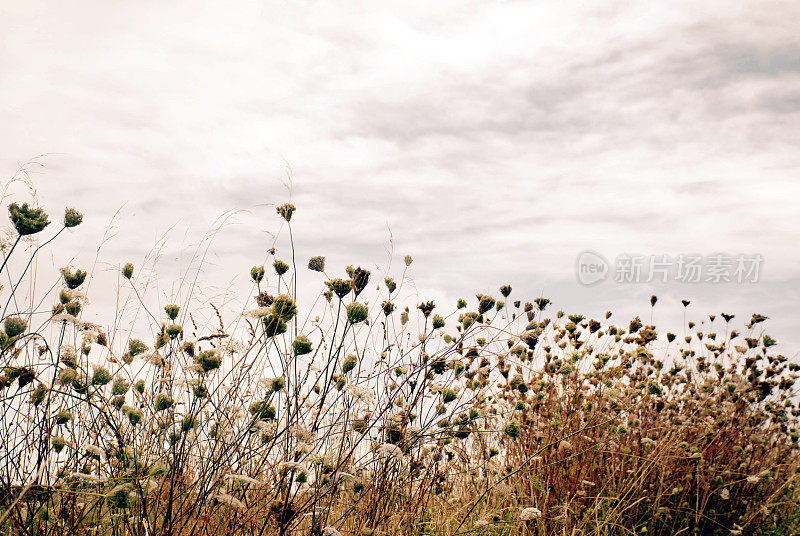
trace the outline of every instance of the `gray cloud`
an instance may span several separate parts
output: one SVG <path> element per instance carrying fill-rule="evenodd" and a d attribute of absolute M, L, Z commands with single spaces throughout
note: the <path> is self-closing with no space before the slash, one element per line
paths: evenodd
<path fill-rule="evenodd" d="M 794 245 L 800 237 L 798 122 L 800 44 L 793 26 L 800 9 L 791 1 L 736 5 L 716 1 L 685 7 L 651 3 L 604 2 L 593 7 L 512 2 L 363 3 L 347 4 L 244 2 L 231 6 L 145 2 L 128 6 L 86 1 L 67 5 L 31 2 L 6 7 L 0 34 L 0 116 L 1 172 L 9 177 L 25 159 L 49 151 L 37 178 L 43 203 L 54 211 L 73 204 L 87 212 L 87 222 L 53 258 L 54 265 L 71 258 L 90 263 L 115 211 L 123 206 L 114 239 L 104 245 L 102 261 L 114 264 L 143 257 L 164 230 L 176 224 L 163 258 L 163 282 L 179 275 L 189 250 L 223 211 L 248 209 L 220 234 L 205 279 L 221 287 L 263 259 L 279 223 L 270 204 L 286 200 L 286 161 L 292 167 L 298 257 L 327 254 L 330 266 L 385 263 L 390 228 L 397 254 L 414 253 L 418 290 L 445 301 L 509 281 L 528 294 L 545 293 L 566 307 L 608 307 L 611 302 L 632 313 L 646 303 L 652 288 L 608 285 L 586 290 L 574 282 L 574 258 L 582 249 L 594 249 L 613 259 L 618 253 L 759 252 L 766 257 L 766 280 L 755 287 L 666 287 L 665 297 L 696 293 L 699 306 L 771 310 L 782 339 L 800 342 L 793 333 L 800 252 Z M 282 234 L 278 254 L 288 251 Z"/>

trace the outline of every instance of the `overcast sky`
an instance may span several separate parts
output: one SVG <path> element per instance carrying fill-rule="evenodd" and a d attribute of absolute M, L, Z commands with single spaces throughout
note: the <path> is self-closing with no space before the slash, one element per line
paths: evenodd
<path fill-rule="evenodd" d="M 121 211 L 100 260 L 115 267 L 129 260 L 140 263 L 162 233 L 173 227 L 161 265 L 165 301 L 193 246 L 223 212 L 244 209 L 216 238 L 204 277 L 213 285 L 240 285 L 251 265 L 262 262 L 279 224 L 273 205 L 290 199 L 285 185 L 287 165 L 291 167 L 298 260 L 323 254 L 334 271 L 349 263 L 385 267 L 391 231 L 398 269 L 406 252 L 415 257 L 412 273 L 421 298 L 436 298 L 443 306 L 509 282 L 520 300 L 547 295 L 559 309 L 596 315 L 612 308 L 622 323 L 634 313 L 649 317 L 649 296 L 659 294 L 655 320 L 671 328 L 681 316 L 680 298 L 692 298 L 691 316 L 730 311 L 743 321 L 756 311 L 771 316 L 766 328 L 787 355 L 796 356 L 800 343 L 800 39 L 798 2 L 502 2 L 498 1 L 374 2 L 49 2 L 0 0 L 0 176 L 8 180 L 28 159 L 46 153 L 32 169 L 42 205 L 55 213 L 72 204 L 86 213 L 86 224 L 60 242 L 47 262 L 90 264 L 115 212 Z M 576 280 L 576 257 L 583 250 L 594 250 L 613 262 L 619 254 L 762 254 L 760 281 L 752 284 L 627 283 L 603 282 L 587 288 Z M 95 316 L 105 305 L 104 296 L 92 296 Z M 288 255 L 284 242 L 278 242 L 278 257 Z"/>

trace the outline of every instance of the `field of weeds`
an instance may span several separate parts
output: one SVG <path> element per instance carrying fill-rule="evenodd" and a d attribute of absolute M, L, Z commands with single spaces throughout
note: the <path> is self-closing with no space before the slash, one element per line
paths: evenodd
<path fill-rule="evenodd" d="M 83 215 L 73 208 L 55 216 L 21 200 L 8 200 L 9 230 L 3 247 L 0 397 L 0 532 L 11 535 L 467 535 L 557 535 L 796 534 L 800 529 L 797 366 L 777 351 L 764 317 L 738 318 L 717 311 L 709 316 L 692 310 L 690 302 L 664 303 L 653 296 L 637 318 L 586 318 L 577 311 L 559 311 L 557 296 L 517 296 L 509 285 L 450 304 L 403 300 L 413 259 L 407 255 L 391 273 L 378 275 L 360 267 L 327 266 L 323 256 L 296 260 L 291 245 L 251 269 L 248 307 L 238 311 L 195 298 L 194 282 L 183 282 L 180 300 L 156 307 L 158 291 L 129 259 L 119 259 L 119 288 L 92 291 L 118 293 L 118 310 L 102 325 L 82 321 L 93 266 L 68 266 L 58 273 L 34 272 L 51 241 L 79 232 Z M 664 333 L 647 321 L 656 307 L 685 309 L 687 321 L 681 333 Z M 278 205 L 274 220 L 290 244 L 294 205 Z M 298 285 L 317 292 L 316 300 L 298 301 Z M 122 326 L 123 309 L 136 322 Z"/>

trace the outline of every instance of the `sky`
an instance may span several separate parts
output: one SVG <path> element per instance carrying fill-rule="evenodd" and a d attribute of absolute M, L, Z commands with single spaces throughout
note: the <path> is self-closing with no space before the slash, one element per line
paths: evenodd
<path fill-rule="evenodd" d="M 249 267 L 263 262 L 281 225 L 274 206 L 289 200 L 298 207 L 292 222 L 298 262 L 324 254 L 332 274 L 351 263 L 399 274 L 405 254 L 415 257 L 410 273 L 418 299 L 435 299 L 442 309 L 477 292 L 497 294 L 497 286 L 511 283 L 516 299 L 551 298 L 554 307 L 595 317 L 610 309 L 621 324 L 637 313 L 649 320 L 651 294 L 660 297 L 652 316 L 659 325 L 679 331 L 684 312 L 679 299 L 692 299 L 688 317 L 698 321 L 721 312 L 735 313 L 742 324 L 755 312 L 771 317 L 764 327 L 780 344 L 779 351 L 796 359 L 800 354 L 800 41 L 798 2 L 620 2 L 463 1 L 411 2 L 108 2 L 0 2 L 0 178 L 6 182 L 25 168 L 37 187 L 38 202 L 55 215 L 69 205 L 84 211 L 86 223 L 53 245 L 43 263 L 99 266 L 89 314 L 99 322 L 114 300 L 101 291 L 125 261 L 141 265 L 155 246 L 160 248 L 158 299 L 167 302 L 186 289 L 176 285 L 209 230 L 224 219 L 205 260 L 201 277 L 209 289 L 246 288 Z M 756 282 L 615 282 L 615 263 L 620 255 L 762 256 Z M 609 262 L 609 278 L 587 287 L 576 278 L 577 259 L 583 251 L 594 251 Z M 275 243 L 280 259 L 289 256 L 285 228 Z M 321 283 L 302 271 L 303 282 Z M 15 183 L 11 197 L 26 193 Z"/>

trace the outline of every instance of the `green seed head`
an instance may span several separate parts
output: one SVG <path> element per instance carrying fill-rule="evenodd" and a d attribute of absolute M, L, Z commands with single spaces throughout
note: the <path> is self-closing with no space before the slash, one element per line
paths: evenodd
<path fill-rule="evenodd" d="M 113 382 L 112 389 L 112 395 L 124 395 L 128 390 L 130 386 L 129 382 L 124 378 L 120 377 L 116 377 Z"/>
<path fill-rule="evenodd" d="M 105 367 L 100 366 L 94 369 L 94 373 L 92 379 L 92 385 L 103 386 L 111 382 L 114 379 Z"/>
<path fill-rule="evenodd" d="M 278 392 L 282 390 L 284 388 L 285 384 L 285 380 L 281 377 L 275 377 L 271 382 L 271 388 L 273 392 Z"/>
<path fill-rule="evenodd" d="M 274 260 L 273 266 L 278 276 L 284 275 L 289 269 L 289 265 L 285 262 L 281 260 Z"/>
<path fill-rule="evenodd" d="M 64 278 L 66 284 L 69 289 L 75 289 L 79 287 L 85 280 L 87 273 L 81 269 L 77 269 L 74 273 L 68 268 L 62 268 L 61 272 Z"/>
<path fill-rule="evenodd" d="M 345 374 L 352 370 L 356 367 L 357 363 L 357 356 L 350 354 L 345 359 L 342 364 L 342 370 Z"/>
<path fill-rule="evenodd" d="M 125 264 L 122 270 L 122 274 L 126 279 L 130 280 L 133 274 L 134 268 L 133 264 L 129 262 Z"/>
<path fill-rule="evenodd" d="M 294 205 L 290 203 L 285 203 L 277 207 L 276 211 L 282 218 L 288 222 L 291 220 L 293 213 L 296 209 Z"/>
<path fill-rule="evenodd" d="M 173 321 L 175 320 L 179 313 L 180 309 L 181 308 L 177 305 L 172 304 L 164 307 L 164 309 L 168 317 Z"/>
<path fill-rule="evenodd" d="M 221 356 L 217 350 L 207 350 L 198 354 L 196 358 L 197 362 L 205 373 L 218 369 L 221 365 Z"/>
<path fill-rule="evenodd" d="M 66 445 L 66 440 L 62 437 L 53 437 L 52 442 L 53 449 L 56 453 L 60 453 Z"/>
<path fill-rule="evenodd" d="M 18 316 L 12 316 L 5 319 L 4 326 L 6 335 L 10 338 L 16 337 L 24 333 L 27 328 L 27 322 L 22 318 Z"/>
<path fill-rule="evenodd" d="M 320 272 L 324 272 L 325 268 L 325 257 L 321 256 L 315 256 L 310 259 L 308 263 L 308 268 L 313 271 Z"/>
<path fill-rule="evenodd" d="M 313 350 L 313 346 L 311 341 L 304 335 L 300 335 L 295 339 L 293 343 L 293 347 L 295 355 L 305 355 L 309 353 Z"/>
<path fill-rule="evenodd" d="M 83 220 L 83 216 L 80 212 L 73 208 L 68 208 L 65 210 L 64 221 L 64 225 L 66 228 L 70 228 L 78 226 Z"/>
<path fill-rule="evenodd" d="M 353 302 L 347 306 L 347 315 L 348 321 L 352 324 L 356 324 L 362 322 L 366 320 L 368 316 L 368 310 L 367 306 L 357 302 Z"/>
<path fill-rule="evenodd" d="M 345 297 L 352 289 L 351 282 L 346 280 L 340 279 L 332 279 L 334 280 L 327 281 L 326 284 L 331 291 L 338 297 L 341 299 Z"/>
<path fill-rule="evenodd" d="M 172 398 L 165 394 L 161 393 L 156 396 L 155 403 L 155 407 L 156 411 L 163 411 L 169 409 L 173 404 Z"/>
<path fill-rule="evenodd" d="M 109 504 L 114 507 L 123 509 L 128 507 L 132 488 L 130 484 L 121 484 L 112 489 L 107 495 L 106 498 Z"/>
<path fill-rule="evenodd" d="M 259 283 L 262 281 L 265 275 L 265 270 L 263 266 L 253 266 L 250 272 L 251 278 L 254 282 Z"/>
<path fill-rule="evenodd" d="M 50 223 L 47 214 L 40 208 L 32 208 L 26 203 L 20 206 L 16 203 L 12 203 L 8 208 L 11 221 L 20 236 L 25 236 L 35 234 L 43 230 Z"/>
<path fill-rule="evenodd" d="M 297 308 L 293 299 L 289 296 L 285 294 L 281 294 L 274 299 L 272 306 L 272 314 L 279 318 L 280 320 L 285 322 L 291 320 L 297 313 Z"/>
<path fill-rule="evenodd" d="M 515 421 L 510 421 L 505 427 L 503 431 L 505 435 L 515 440 L 519 438 L 521 434 L 521 428 L 519 424 Z"/>

